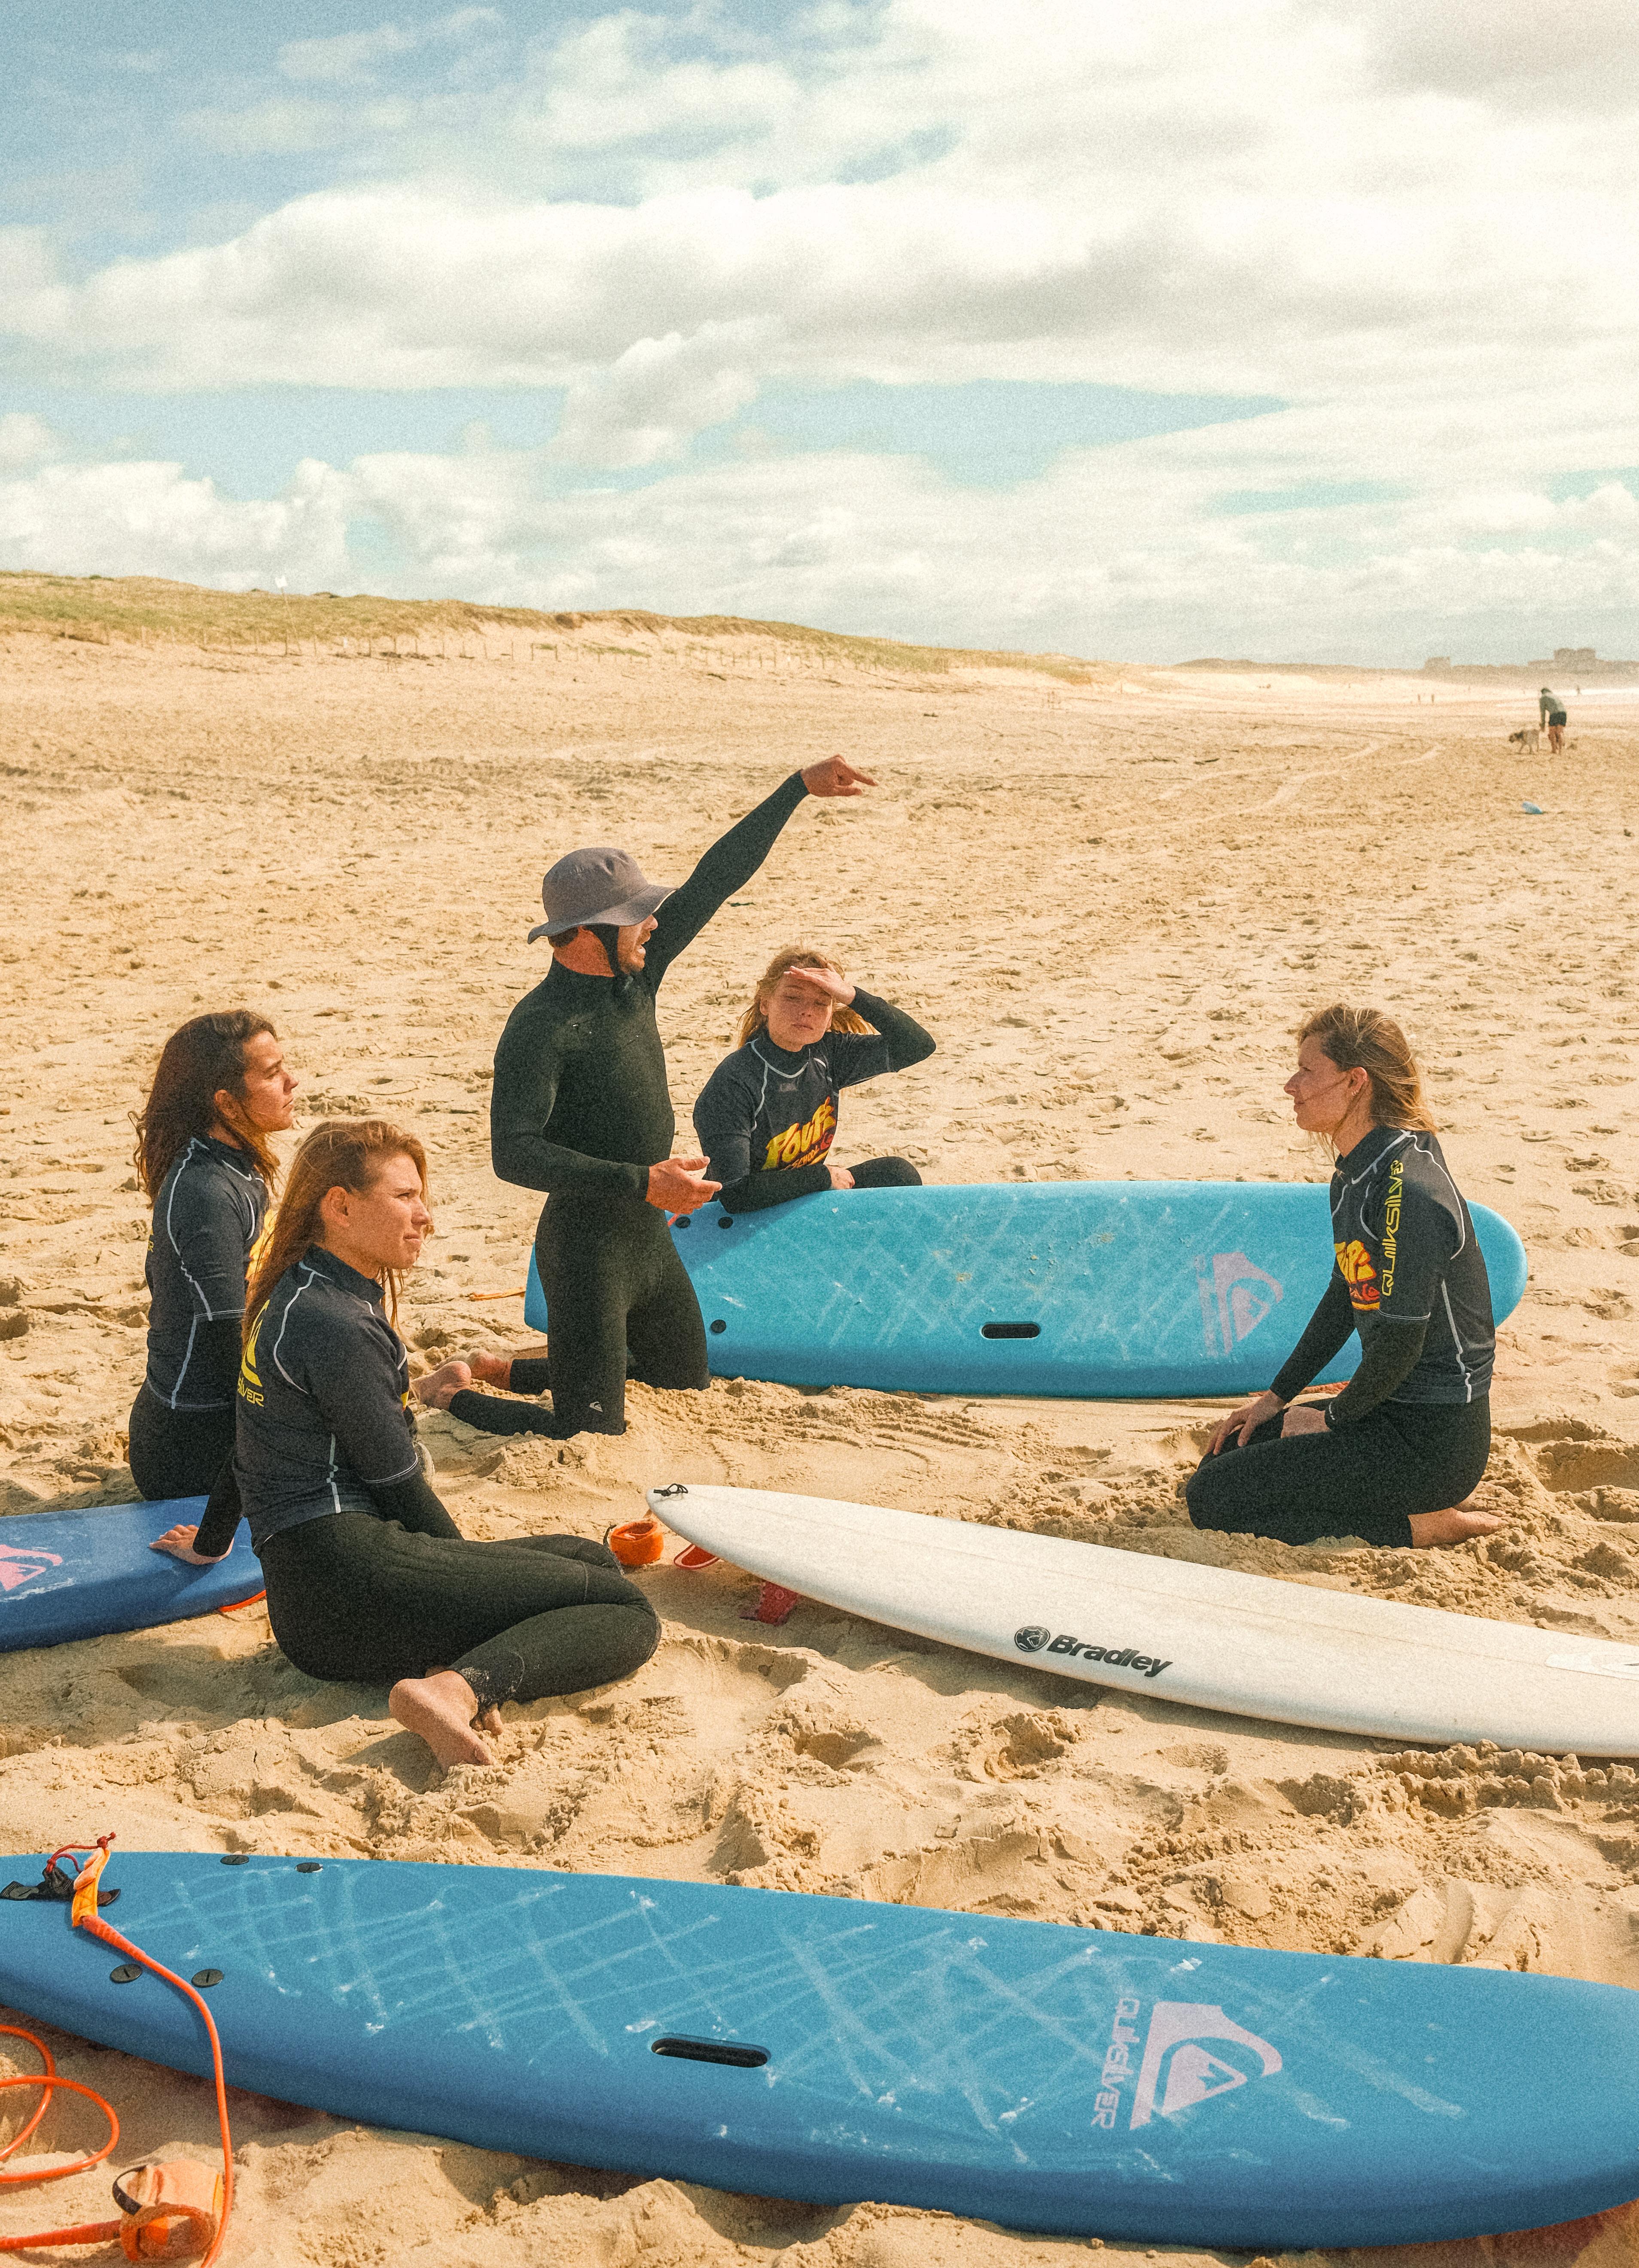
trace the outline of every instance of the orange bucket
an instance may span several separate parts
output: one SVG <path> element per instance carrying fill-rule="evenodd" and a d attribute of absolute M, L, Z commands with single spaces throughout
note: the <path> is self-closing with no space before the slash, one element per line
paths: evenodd
<path fill-rule="evenodd" d="M 636 1568 L 650 1565 L 660 1559 L 665 1548 L 665 1532 L 660 1522 L 650 1514 L 641 1520 L 613 1528 L 606 1539 L 608 1547 L 624 1567 Z"/>

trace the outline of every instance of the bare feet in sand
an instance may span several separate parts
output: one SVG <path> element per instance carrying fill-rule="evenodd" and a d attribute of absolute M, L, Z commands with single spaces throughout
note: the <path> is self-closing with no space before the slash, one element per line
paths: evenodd
<path fill-rule="evenodd" d="M 419 1398 L 429 1407 L 446 1410 L 456 1393 L 471 1388 L 475 1379 L 503 1389 L 510 1386 L 511 1359 L 476 1351 L 468 1358 L 450 1359 L 416 1381 L 415 1390 Z"/>
<path fill-rule="evenodd" d="M 1504 1524 L 1502 1518 L 1496 1514 L 1456 1506 L 1408 1517 L 1415 1548 L 1445 1547 L 1493 1533 Z"/>
<path fill-rule="evenodd" d="M 423 1403 L 430 1408 L 447 1409 L 455 1393 L 471 1387 L 474 1380 L 473 1369 L 465 1360 L 452 1359 L 415 1381 L 415 1393 Z"/>
<path fill-rule="evenodd" d="M 493 1757 L 474 1726 L 478 1706 L 472 1689 L 458 1671 L 435 1670 L 424 1677 L 401 1680 L 390 1690 L 389 1710 L 393 1719 L 426 1742 L 440 1764 L 490 1764 Z M 500 1732 L 501 1723 L 497 1711 L 489 1709 L 479 1719 L 489 1732 Z"/>

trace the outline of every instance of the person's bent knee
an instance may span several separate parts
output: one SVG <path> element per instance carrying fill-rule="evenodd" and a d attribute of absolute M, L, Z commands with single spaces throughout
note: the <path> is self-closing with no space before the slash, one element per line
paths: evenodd
<path fill-rule="evenodd" d="M 1225 1524 L 1217 1515 L 1218 1476 L 1213 1468 L 1213 1460 L 1209 1457 L 1205 1459 L 1184 1484 L 1184 1498 L 1191 1522 L 1198 1529 L 1220 1529 Z"/>
<path fill-rule="evenodd" d="M 661 1639 L 661 1624 L 657 1613 L 646 1598 L 640 1597 L 619 1609 L 619 1626 L 611 1635 L 609 1648 L 610 1663 L 601 1682 L 611 1682 L 631 1675 L 652 1657 Z"/>
<path fill-rule="evenodd" d="M 922 1178 L 919 1171 L 908 1160 L 896 1156 L 886 1156 L 868 1160 L 853 1170 L 856 1187 L 871 1189 L 922 1186 Z"/>

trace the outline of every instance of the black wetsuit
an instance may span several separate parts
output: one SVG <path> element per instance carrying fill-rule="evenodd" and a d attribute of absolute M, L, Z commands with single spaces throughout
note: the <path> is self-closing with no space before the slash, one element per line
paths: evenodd
<path fill-rule="evenodd" d="M 142 1496 L 152 1500 L 208 1493 L 234 1447 L 234 1395 L 249 1256 L 261 1231 L 268 1201 L 267 1188 L 246 1152 L 208 1135 L 192 1138 L 166 1174 L 156 1197 L 145 1270 L 151 1301 L 145 1378 L 130 1413 L 129 1460 Z"/>
<path fill-rule="evenodd" d="M 936 1050 L 933 1039 L 912 1017 L 856 987 L 853 1007 L 874 1030 L 864 1035 L 834 1032 L 794 1052 L 777 1048 L 765 1030 L 719 1063 L 695 1102 L 693 1116 L 697 1137 L 710 1160 L 709 1178 L 721 1183 L 718 1203 L 730 1214 L 763 1209 L 831 1187 L 828 1155 L 836 1133 L 841 1090 L 924 1060 Z M 852 1168 L 856 1187 L 917 1185 L 922 1178 L 907 1160 L 880 1157 Z"/>
<path fill-rule="evenodd" d="M 1409 1516 L 1459 1504 L 1483 1476 L 1490 1440 L 1488 1395 L 1496 1342 L 1488 1276 L 1468 1210 L 1430 1133 L 1374 1128 L 1336 1166 L 1330 1188 L 1335 1263 L 1327 1287 L 1297 1345 L 1269 1389 L 1286 1403 L 1318 1376 L 1356 1330 L 1363 1358 L 1349 1384 L 1326 1405 L 1327 1431 L 1280 1439 L 1280 1417 L 1261 1425 L 1244 1448 L 1232 1443 L 1203 1459 L 1185 1490 L 1193 1522 L 1201 1528 L 1270 1535 L 1293 1544 L 1349 1534 L 1379 1545 L 1410 1545 Z"/>
<path fill-rule="evenodd" d="M 604 1547 L 577 1537 L 540 1536 L 490 1542 L 467 1542 L 422 1473 L 410 1410 L 407 1351 L 383 1311 L 380 1286 L 314 1246 L 277 1283 L 246 1338 L 239 1382 L 238 1448 L 233 1470 L 213 1491 L 195 1548 L 218 1557 L 231 1543 L 242 1505 L 263 1570 L 270 1618 L 279 1646 L 298 1668 L 321 1680 L 381 1684 L 452 1667 L 469 1683 L 481 1707 L 584 1689 L 629 1675 L 654 1651 L 659 1627 L 650 1604 Z"/>
<path fill-rule="evenodd" d="M 704 1388 L 709 1380 L 704 1327 L 695 1292 L 673 1242 L 664 1211 L 646 1202 L 649 1167 L 671 1155 L 675 1125 L 654 999 L 667 969 L 721 905 L 758 870 L 806 789 L 794 775 L 720 839 L 660 907 L 641 973 L 617 977 L 582 975 L 555 961 L 544 981 L 515 1006 L 496 1049 L 491 1114 L 493 1165 L 499 1179 L 548 1193 L 534 1248 L 549 1313 L 546 1372 L 552 1390 L 551 1411 L 467 1391 L 452 1397 L 451 1413 L 487 1431 L 566 1437 L 580 1432 L 623 1432 L 625 1379 L 628 1373 L 658 1388 Z M 511 1380 L 518 1391 L 540 1383 L 541 1365 L 514 1362 Z"/>

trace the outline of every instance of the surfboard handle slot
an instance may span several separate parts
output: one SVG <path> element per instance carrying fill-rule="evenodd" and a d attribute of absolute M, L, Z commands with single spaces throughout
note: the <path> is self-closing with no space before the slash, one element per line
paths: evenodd
<path fill-rule="evenodd" d="M 985 1322 L 981 1327 L 981 1334 L 986 1340 L 1030 1340 L 1040 1336 L 1040 1327 L 1039 1323 L 1025 1322 Z"/>
<path fill-rule="evenodd" d="M 668 2036 L 651 2042 L 650 2052 L 665 2057 L 741 2068 L 757 2068 L 768 2063 L 769 2051 L 748 2043 Z"/>

